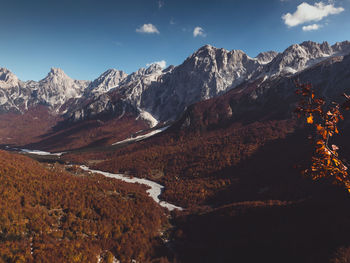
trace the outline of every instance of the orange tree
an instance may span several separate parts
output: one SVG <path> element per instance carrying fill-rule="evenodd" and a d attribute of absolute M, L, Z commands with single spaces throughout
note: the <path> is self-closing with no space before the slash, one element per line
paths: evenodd
<path fill-rule="evenodd" d="M 337 125 L 339 121 L 344 119 L 341 110 L 343 109 L 347 110 L 350 109 L 350 97 L 345 94 L 346 102 L 341 105 L 335 102 L 328 104 L 326 102 L 323 98 L 317 97 L 311 84 L 304 84 L 296 83 L 297 88 L 296 92 L 301 98 L 295 110 L 299 118 L 304 117 L 308 125 L 313 125 L 315 131 L 313 137 L 313 141 L 315 145 L 314 153 L 312 159 L 311 167 L 303 172 L 316 180 L 323 178 L 331 179 L 335 183 L 343 185 L 350 193 L 350 178 L 348 168 L 346 163 L 340 159 L 338 152 L 339 148 L 335 145 L 330 143 L 330 138 L 339 133 Z"/>

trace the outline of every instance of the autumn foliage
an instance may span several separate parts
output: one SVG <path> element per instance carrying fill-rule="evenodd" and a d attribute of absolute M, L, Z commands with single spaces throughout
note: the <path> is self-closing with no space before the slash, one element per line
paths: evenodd
<path fill-rule="evenodd" d="M 314 129 L 314 134 L 312 138 L 315 144 L 315 150 L 312 159 L 311 167 L 304 172 L 315 180 L 323 178 L 330 179 L 334 182 L 343 185 L 350 193 L 350 177 L 348 172 L 348 168 L 339 156 L 338 151 L 339 150 L 338 146 L 331 144 L 331 138 L 335 135 L 339 133 L 338 126 L 338 122 L 344 119 L 340 109 L 349 109 L 349 97 L 344 94 L 347 100 L 342 106 L 333 101 L 331 104 L 327 104 L 323 98 L 317 97 L 311 84 L 301 84 L 297 83 L 297 88 L 296 93 L 301 96 L 299 103 L 296 109 L 297 117 L 304 117 L 308 125 L 313 125 Z"/>
<path fill-rule="evenodd" d="M 0 151 L 0 263 L 5 262 L 97 262 L 99 257 L 103 263 L 113 256 L 122 262 L 130 262 L 133 258 L 139 262 L 149 262 L 158 257 L 156 251 L 163 246 L 158 234 L 167 224 L 164 210 L 157 206 L 145 191 L 145 187 L 135 184 L 129 184 L 96 174 L 90 174 L 82 171 L 77 167 L 72 167 L 67 171 L 64 167 L 57 164 L 51 165 L 43 165 L 27 157 Z"/>
<path fill-rule="evenodd" d="M 226 173 L 221 171 L 227 167 L 235 166 L 252 155 L 267 142 L 285 137 L 289 133 L 293 131 L 293 122 L 282 120 L 280 121 L 270 121 L 265 123 L 257 122 L 249 124 L 232 123 L 228 128 L 217 129 L 200 134 L 194 132 L 180 131 L 170 131 L 143 141 L 109 152 L 98 152 L 71 154 L 64 156 L 67 160 L 81 163 L 87 160 L 105 160 L 94 165 L 93 167 L 100 170 L 106 170 L 117 173 L 126 173 L 139 177 L 147 177 L 164 185 L 166 190 L 161 194 L 163 199 L 177 204 L 183 207 L 188 207 L 194 204 L 205 204 L 220 191 L 228 188 L 231 184 L 232 176 L 230 172 Z"/>

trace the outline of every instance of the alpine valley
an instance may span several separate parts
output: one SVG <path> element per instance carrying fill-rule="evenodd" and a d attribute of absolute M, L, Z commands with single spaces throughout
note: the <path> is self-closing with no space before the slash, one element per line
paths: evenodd
<path fill-rule="evenodd" d="M 74 80 L 57 68 L 52 68 L 46 77 L 39 81 L 21 81 L 7 68 L 0 68 L 0 142 L 2 150 L 0 157 L 0 180 L 3 185 L 0 218 L 0 262 L 228 262 L 330 262 L 341 263 L 350 261 L 350 202 L 348 193 L 340 186 L 326 181 L 316 182 L 301 174 L 310 164 L 313 147 L 308 141 L 308 135 L 313 132 L 293 114 L 298 101 L 295 82 L 312 84 L 318 94 L 329 102 L 342 100 L 342 93 L 350 94 L 350 41 L 332 44 L 307 41 L 289 47 L 280 53 L 272 51 L 263 52 L 253 58 L 240 50 L 227 50 L 206 45 L 197 50 L 180 65 L 163 68 L 156 63 L 128 75 L 121 70 L 109 69 L 94 80 Z M 340 125 L 341 133 L 334 141 L 340 148 L 341 156 L 350 156 L 350 117 L 346 113 Z M 161 193 L 160 200 L 145 191 L 156 187 Z M 107 177 L 118 178 L 117 174 L 127 175 L 138 184 Z M 33 188 L 38 189 L 33 196 L 29 194 Z M 14 209 L 9 211 L 9 201 Z"/>

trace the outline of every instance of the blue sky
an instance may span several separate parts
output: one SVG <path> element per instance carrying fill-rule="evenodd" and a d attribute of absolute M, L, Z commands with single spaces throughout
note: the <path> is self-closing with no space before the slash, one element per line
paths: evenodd
<path fill-rule="evenodd" d="M 117 68 L 129 73 L 156 61 L 165 61 L 167 65 L 181 63 L 191 54 L 203 45 L 208 44 L 221 48 L 242 50 L 254 58 L 259 52 L 271 50 L 282 51 L 290 45 L 308 40 L 319 42 L 326 41 L 332 44 L 337 41 L 350 40 L 350 0 L 301 1 L 297 0 L 199 0 L 195 1 L 171 0 L 57 0 L 0 0 L 0 66 L 8 68 L 23 80 L 38 80 L 44 78 L 51 67 L 61 67 L 71 78 L 93 80 L 108 68 Z"/>

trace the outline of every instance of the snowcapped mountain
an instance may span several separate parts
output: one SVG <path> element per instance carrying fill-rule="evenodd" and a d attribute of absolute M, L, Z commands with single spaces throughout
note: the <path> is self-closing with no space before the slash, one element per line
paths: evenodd
<path fill-rule="evenodd" d="M 123 80 L 128 76 L 125 72 L 114 69 L 110 69 L 106 71 L 100 76 L 92 82 L 90 84 L 84 92 L 84 96 L 89 97 L 97 97 L 102 94 L 107 92 L 113 88 L 118 86 L 122 80 Z"/>
<path fill-rule="evenodd" d="M 47 105 L 51 109 L 52 113 L 57 113 L 60 111 L 60 107 L 73 98 L 78 98 L 82 96 L 83 92 L 90 82 L 86 81 L 74 80 L 69 77 L 60 69 L 53 67 L 46 77 L 38 82 L 34 81 L 29 81 L 25 82 L 21 81 L 11 72 L 4 68 L 0 68 L 0 111 L 5 112 L 11 111 L 16 112 L 22 112 L 33 106 L 40 104 Z"/>
<path fill-rule="evenodd" d="M 175 119 L 187 106 L 195 102 L 216 96 L 226 91 L 228 87 L 235 86 L 250 78 L 250 75 L 263 65 L 258 59 L 251 58 L 242 51 L 236 50 L 230 51 L 215 48 L 207 44 L 184 61 L 184 63 L 176 67 L 172 66 L 164 70 L 159 65 L 155 64 L 146 69 L 142 68 L 123 79 L 120 83 L 111 93 L 116 93 L 120 98 L 119 104 L 123 102 L 133 106 L 140 113 L 140 117 L 155 125 L 158 121 L 166 121 Z M 73 119 L 80 120 L 81 116 L 95 116 L 100 113 L 101 100 L 106 101 L 106 96 L 101 96 L 101 98 L 93 101 L 84 108 L 89 108 L 88 113 L 82 113 L 82 108 L 72 113 Z M 90 110 L 95 109 L 93 108 L 99 109 L 94 113 Z"/>
<path fill-rule="evenodd" d="M 37 98 L 40 98 L 41 102 L 47 104 L 54 109 L 59 110 L 60 106 L 61 106 L 69 100 L 75 98 L 81 97 L 84 91 L 89 83 L 89 81 L 74 80 L 69 77 L 60 69 L 52 68 L 48 75 L 43 79 L 33 85 L 29 84 L 29 88 L 35 93 Z"/>
<path fill-rule="evenodd" d="M 38 82 L 32 81 L 22 82 L 12 73 L 6 69 L 0 69 L 0 111 L 5 112 L 11 111 L 22 112 L 31 107 L 40 104 L 48 105 L 52 112 L 63 114 L 66 119 L 74 122 L 97 118 L 102 115 L 114 118 L 120 118 L 130 111 L 138 119 L 144 120 L 152 127 L 158 123 L 174 120 L 180 116 L 189 105 L 204 100 L 218 96 L 245 83 L 253 83 L 258 80 L 266 81 L 282 76 L 289 76 L 307 69 L 325 60 L 350 53 L 350 41 L 345 41 L 331 46 L 326 42 L 321 44 L 308 41 L 292 45 L 281 53 L 270 51 L 261 53 L 254 58 L 250 57 L 241 50 L 234 50 L 230 51 L 208 45 L 202 47 L 186 59 L 181 65 L 173 66 L 163 69 L 157 63 L 128 75 L 120 70 L 112 69 L 108 70 L 92 82 L 74 80 L 69 77 L 60 69 L 52 69 L 46 77 Z"/>
<path fill-rule="evenodd" d="M 256 58 L 259 62 L 261 64 L 266 64 L 272 61 L 278 54 L 277 52 L 273 51 L 268 51 L 266 52 L 262 52 L 257 55 Z"/>
<path fill-rule="evenodd" d="M 181 130 L 188 132 L 193 131 L 204 131 L 210 127 L 210 129 L 221 128 L 240 122 L 245 123 L 258 121 L 263 122 L 267 122 L 271 120 L 277 120 L 292 119 L 291 114 L 295 109 L 298 98 L 295 93 L 295 85 L 294 80 L 299 79 L 300 83 L 312 83 L 317 94 L 330 101 L 336 101 L 340 102 L 344 101 L 343 93 L 349 94 L 350 90 L 350 51 L 346 56 L 333 56 L 301 71 L 293 75 L 281 75 L 266 79 L 260 79 L 250 82 L 245 82 L 221 96 L 206 101 L 202 101 L 191 105 L 171 127 L 177 133 Z M 346 119 L 347 126 L 350 122 Z"/>
<path fill-rule="evenodd" d="M 294 74 L 311 66 L 329 57 L 334 56 L 346 54 L 350 52 L 350 42 L 345 41 L 341 43 L 337 43 L 331 47 L 326 41 L 320 44 L 310 41 L 306 41 L 300 44 L 295 44 L 289 47 L 283 52 L 279 54 L 268 64 L 263 68 L 262 74 L 267 74 L 265 75 L 271 76 L 283 74 Z"/>
<path fill-rule="evenodd" d="M 3 89 L 19 86 L 19 82 L 20 82 L 16 75 L 9 71 L 8 69 L 4 68 L 0 68 L 0 87 Z"/>
<path fill-rule="evenodd" d="M 11 109 L 15 110 L 19 109 L 15 106 L 15 104 L 14 100 L 16 100 L 21 92 L 21 88 L 20 87 L 22 83 L 19 80 L 16 75 L 15 75 L 7 69 L 5 68 L 0 68 L 0 112 L 6 112 L 11 110 Z"/>
<path fill-rule="evenodd" d="M 213 47 L 209 45 L 204 46 L 189 57 L 180 65 L 163 70 L 156 64 L 147 69 L 142 68 L 126 77 L 111 91 L 114 96 L 118 95 L 120 100 L 132 106 L 140 113 L 147 112 L 148 119 L 155 119 L 162 122 L 176 119 L 188 106 L 196 102 L 215 97 L 228 91 L 245 82 L 253 82 L 259 79 L 275 78 L 281 76 L 295 74 L 331 57 L 350 53 L 350 42 L 346 41 L 331 46 L 326 42 L 320 44 L 309 41 L 297 44 L 288 47 L 282 54 L 272 51 L 260 53 L 257 57 L 252 58 L 239 49 L 230 51 Z M 95 116 L 100 113 L 93 113 L 94 106 L 101 103 L 98 98 L 83 107 L 89 107 L 89 115 Z M 86 114 L 75 114 L 75 116 L 86 116 Z M 101 100 L 107 100 L 104 95 Z"/>
<path fill-rule="evenodd" d="M 142 68 L 132 74 L 128 75 L 121 71 L 108 71 L 104 73 L 97 79 L 92 82 L 87 89 L 84 96 L 78 101 L 73 109 L 66 115 L 68 120 L 75 122 L 81 120 L 88 119 L 92 119 L 100 115 L 109 115 L 118 118 L 123 117 L 125 113 L 131 113 L 148 123 L 150 127 L 154 127 L 158 122 L 154 117 L 145 110 L 140 108 L 141 107 L 140 102 L 145 88 L 147 88 L 158 81 L 158 77 L 163 74 L 162 68 L 156 64 L 152 64 L 148 69 Z M 91 87 L 98 87 L 97 83 L 113 83 L 109 88 L 102 85 L 105 89 L 109 89 L 109 92 L 102 93 L 100 94 L 101 89 L 96 88 L 92 89 Z"/>

